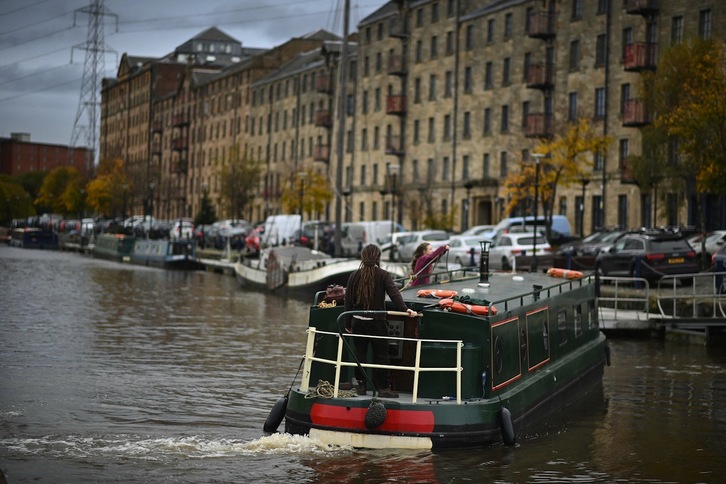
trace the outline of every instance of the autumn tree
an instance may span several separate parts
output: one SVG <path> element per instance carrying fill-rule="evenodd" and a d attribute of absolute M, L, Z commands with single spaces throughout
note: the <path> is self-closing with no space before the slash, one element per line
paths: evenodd
<path fill-rule="evenodd" d="M 218 172 L 220 179 L 220 202 L 225 208 L 230 217 L 236 219 L 242 219 L 244 211 L 254 195 L 254 190 L 258 183 L 262 169 L 259 162 L 240 155 L 239 145 L 234 145 L 230 150 L 230 160 L 222 165 Z"/>
<path fill-rule="evenodd" d="M 281 202 L 282 210 L 286 213 L 300 213 L 301 203 L 302 201 L 302 212 L 307 213 L 309 218 L 312 218 L 313 214 L 321 214 L 325 209 L 326 205 L 332 201 L 334 196 L 331 186 L 330 180 L 323 174 L 311 169 L 305 171 L 296 173 L 292 172 L 284 186 L 281 196 Z"/>
<path fill-rule="evenodd" d="M 541 154 L 538 176 L 536 163 L 523 163 L 520 171 L 511 173 L 504 179 L 504 185 L 511 200 L 505 210 L 511 211 L 523 201 L 529 199 L 534 199 L 536 185 L 537 185 L 538 197 L 542 204 L 547 238 L 551 237 L 551 223 L 558 187 L 569 187 L 589 178 L 593 164 L 592 153 L 604 153 L 612 140 L 609 136 L 596 134 L 587 118 L 582 118 L 576 123 L 568 123 L 563 134 L 542 142 L 535 148 L 534 153 Z M 539 176 L 538 185 L 535 181 Z"/>
<path fill-rule="evenodd" d="M 8 175 L 0 175 L 0 221 L 9 226 L 13 218 L 25 218 L 35 214 L 31 201 L 31 195 L 26 191 L 21 183 L 16 179 Z"/>
<path fill-rule="evenodd" d="M 672 46 L 662 54 L 656 72 L 643 74 L 642 89 L 646 105 L 654 123 L 644 131 L 642 157 L 630 159 L 636 179 L 642 186 L 649 181 L 647 177 L 653 175 L 664 178 L 666 190 L 684 191 L 684 184 L 691 184 L 696 193 L 724 193 L 723 182 L 726 178 L 726 62 L 723 44 L 719 40 L 694 38 L 682 44 Z M 669 164 L 665 147 L 670 145 L 676 149 L 677 166 Z M 700 227 L 704 222 L 699 197 L 695 197 Z"/>
<path fill-rule="evenodd" d="M 82 177 L 76 168 L 71 166 L 62 166 L 52 169 L 45 178 L 37 198 L 35 202 L 36 206 L 48 207 L 52 212 L 61 214 L 65 216 L 69 214 L 79 214 L 84 204 L 84 193 L 85 189 Z"/>
<path fill-rule="evenodd" d="M 123 206 L 127 200 L 128 194 L 132 189 L 132 184 L 130 179 L 124 169 L 124 162 L 120 159 L 107 159 L 100 162 L 96 171 L 97 175 L 95 179 L 90 182 L 87 187 L 87 204 L 97 213 L 109 217 L 121 215 L 126 208 Z"/>

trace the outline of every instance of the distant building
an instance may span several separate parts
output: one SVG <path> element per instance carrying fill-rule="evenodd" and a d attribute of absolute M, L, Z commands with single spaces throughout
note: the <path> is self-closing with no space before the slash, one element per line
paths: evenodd
<path fill-rule="evenodd" d="M 62 166 L 74 166 L 82 176 L 87 177 L 92 174 L 92 168 L 87 165 L 88 149 L 80 147 L 70 148 L 64 145 L 30 142 L 30 133 L 11 133 L 11 138 L 0 138 L 0 173 L 15 176 L 27 173 L 42 171 L 48 172 L 55 168 Z"/>

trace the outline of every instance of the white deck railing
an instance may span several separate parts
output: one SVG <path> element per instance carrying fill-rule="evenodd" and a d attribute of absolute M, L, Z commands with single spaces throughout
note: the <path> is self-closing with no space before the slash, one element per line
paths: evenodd
<path fill-rule="evenodd" d="M 300 390 L 306 393 L 310 387 L 310 380 L 312 364 L 316 362 L 335 366 L 334 391 L 333 398 L 337 398 L 342 367 L 355 367 L 359 365 L 354 361 L 343 361 L 345 343 L 341 336 L 348 338 L 355 338 L 384 339 L 388 341 L 411 342 L 416 344 L 415 359 L 413 366 L 397 365 L 384 365 L 372 363 L 359 363 L 363 368 L 380 369 L 386 369 L 412 372 L 414 376 L 412 395 L 412 403 L 416 403 L 418 398 L 419 378 L 421 372 L 455 372 L 456 384 L 456 402 L 461 404 L 462 349 L 464 345 L 463 341 L 457 340 L 417 339 L 399 337 L 346 334 L 342 335 L 336 332 L 319 331 L 314 327 L 309 327 L 306 332 L 308 333 L 302 379 Z M 420 367 L 421 357 L 424 342 L 456 344 L 456 367 Z M 332 360 L 315 356 L 314 352 L 316 339 L 320 335 L 338 338 L 336 359 Z"/>

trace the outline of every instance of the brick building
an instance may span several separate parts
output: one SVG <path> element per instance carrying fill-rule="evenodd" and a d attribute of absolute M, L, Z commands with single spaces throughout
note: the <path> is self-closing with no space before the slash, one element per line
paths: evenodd
<path fill-rule="evenodd" d="M 57 167 L 64 166 L 74 166 L 83 177 L 92 176 L 92 167 L 88 167 L 88 160 L 92 159 L 87 148 L 78 147 L 70 148 L 66 145 L 51 144 L 34 142 L 30 142 L 30 134 L 24 133 L 12 133 L 10 138 L 0 138 L 0 173 L 15 176 L 31 172 L 48 172 Z"/>

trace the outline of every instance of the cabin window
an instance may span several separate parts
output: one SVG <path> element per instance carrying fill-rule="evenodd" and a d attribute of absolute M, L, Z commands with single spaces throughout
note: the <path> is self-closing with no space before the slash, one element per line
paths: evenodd
<path fill-rule="evenodd" d="M 563 345 L 567 343 L 567 313 L 565 309 L 558 311 L 557 316 L 557 321 L 559 340 L 560 345 Z"/>
<path fill-rule="evenodd" d="M 579 305 L 574 307 L 574 329 L 575 337 L 578 337 L 582 335 L 582 306 Z"/>
<path fill-rule="evenodd" d="M 598 325 L 597 315 L 595 305 L 595 300 L 589 300 L 588 303 L 589 329 L 597 329 Z"/>

